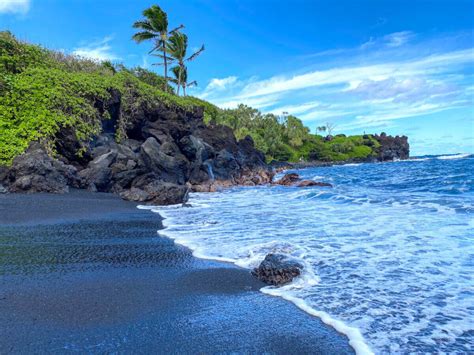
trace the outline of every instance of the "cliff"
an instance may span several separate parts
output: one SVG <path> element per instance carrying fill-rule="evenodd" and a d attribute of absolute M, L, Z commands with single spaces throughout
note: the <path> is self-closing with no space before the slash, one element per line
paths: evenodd
<path fill-rule="evenodd" d="M 373 137 L 378 141 L 379 145 L 376 149 L 376 157 L 378 161 L 382 161 L 403 160 L 409 158 L 409 148 L 408 137 L 404 136 L 389 136 L 384 133 L 379 134 L 381 135 L 374 135 Z"/>
<path fill-rule="evenodd" d="M 263 154 L 255 149 L 250 136 L 237 142 L 230 128 L 218 125 L 205 125 L 203 121 L 203 108 L 195 107 L 192 111 L 176 108 L 172 109 L 163 105 L 150 110 L 145 106 L 139 108 L 124 128 L 124 132 L 127 137 L 119 143 L 115 142 L 117 115 L 120 110 L 121 98 L 117 92 L 107 105 L 111 119 L 102 120 L 102 133 L 96 136 L 85 148 L 78 140 L 72 129 L 64 128 L 57 133 L 54 159 L 47 151 L 46 147 L 39 142 L 33 142 L 25 152 L 15 158 L 10 168 L 3 168 L 0 172 L 1 189 L 8 192 L 67 192 L 70 187 L 88 189 L 94 191 L 119 193 L 124 199 L 161 204 L 170 204 L 184 202 L 187 191 L 213 191 L 217 186 L 252 185 L 270 182 L 273 174 L 265 163 Z M 80 146 L 84 150 L 81 155 L 76 154 Z"/>

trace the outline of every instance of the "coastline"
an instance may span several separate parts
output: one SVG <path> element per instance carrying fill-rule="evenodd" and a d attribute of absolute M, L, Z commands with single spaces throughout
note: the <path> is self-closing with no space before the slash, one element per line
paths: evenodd
<path fill-rule="evenodd" d="M 135 203 L 123 201 L 115 195 L 78 191 L 63 195 L 36 194 L 32 195 L 9 194 L 0 196 L 0 239 L 5 251 L 1 258 L 0 324 L 6 332 L 0 341 L 0 353 L 18 353 L 27 351 L 66 350 L 101 352 L 140 349 L 144 351 L 220 352 L 224 351 L 285 353 L 289 352 L 310 353 L 354 353 L 346 338 L 314 317 L 298 309 L 295 305 L 282 299 L 264 295 L 259 290 L 264 286 L 245 270 L 231 264 L 194 258 L 190 249 L 176 244 L 170 239 L 156 236 L 157 230 L 162 228 L 161 218 L 157 214 L 137 209 Z"/>

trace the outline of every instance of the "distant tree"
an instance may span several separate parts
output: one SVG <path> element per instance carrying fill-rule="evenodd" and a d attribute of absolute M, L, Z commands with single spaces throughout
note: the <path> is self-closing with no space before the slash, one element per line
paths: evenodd
<path fill-rule="evenodd" d="M 326 125 L 326 129 L 328 133 L 329 136 L 332 136 L 332 133 L 336 126 L 336 124 L 329 122 L 327 122 Z"/>
<path fill-rule="evenodd" d="M 286 130 L 286 135 L 289 145 L 296 148 L 302 146 L 305 139 L 309 133 L 309 129 L 303 125 L 302 121 L 295 116 L 289 115 L 286 120 L 285 128 Z"/>
<path fill-rule="evenodd" d="M 317 129 L 318 132 L 325 132 L 326 130 L 326 126 L 322 125 L 324 126 L 318 126 Z"/>
<path fill-rule="evenodd" d="M 109 70 L 112 74 L 116 74 L 117 70 L 115 66 L 110 60 L 106 60 L 101 63 L 103 67 Z"/>
<path fill-rule="evenodd" d="M 185 63 L 193 60 L 203 52 L 205 48 L 202 44 L 201 48 L 188 57 L 187 55 L 188 39 L 187 35 L 178 31 L 174 31 L 170 37 L 167 43 L 168 52 L 173 59 L 177 61 L 178 66 L 173 68 L 171 72 L 176 75 L 174 71 L 178 69 L 177 82 L 177 92 L 178 96 L 181 85 L 183 88 L 183 92 L 185 91 L 186 79 L 184 79 L 184 75 L 187 70 Z"/>
<path fill-rule="evenodd" d="M 163 52 L 162 59 L 163 58 L 165 85 L 167 80 L 168 64 L 167 48 L 168 35 L 184 27 L 183 25 L 169 32 L 168 31 L 168 20 L 167 15 L 158 5 L 153 5 L 149 8 L 144 10 L 143 13 L 144 19 L 137 21 L 133 24 L 133 27 L 142 31 L 133 34 L 132 39 L 139 43 L 148 40 L 154 40 L 155 44 L 152 50 L 149 52 L 150 54 L 157 50 Z M 164 86 L 164 91 L 167 91 L 167 85 Z"/>

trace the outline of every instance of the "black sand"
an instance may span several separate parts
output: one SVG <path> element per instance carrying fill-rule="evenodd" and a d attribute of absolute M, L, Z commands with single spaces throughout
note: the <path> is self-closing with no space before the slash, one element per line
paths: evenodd
<path fill-rule="evenodd" d="M 0 195 L 0 353 L 40 353 L 61 352 L 100 353 L 230 353 L 307 353 L 332 354 L 353 353 L 346 338 L 324 324 L 318 319 L 303 312 L 289 302 L 261 294 L 258 290 L 263 286 L 246 271 L 232 265 L 196 259 L 189 250 L 157 235 L 161 223 L 158 214 L 136 209 L 135 203 L 125 202 L 111 195 L 74 192 L 66 195 Z"/>

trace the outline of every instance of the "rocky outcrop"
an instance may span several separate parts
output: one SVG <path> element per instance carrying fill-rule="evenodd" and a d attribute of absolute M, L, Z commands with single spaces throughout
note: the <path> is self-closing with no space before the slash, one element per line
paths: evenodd
<path fill-rule="evenodd" d="M 376 149 L 378 161 L 384 161 L 403 160 L 409 158 L 409 147 L 408 138 L 405 136 L 389 136 L 384 133 L 379 134 L 381 135 L 374 135 L 374 138 L 379 142 L 380 146 Z"/>
<path fill-rule="evenodd" d="M 302 180 L 298 174 L 294 173 L 286 173 L 281 179 L 277 180 L 274 184 L 286 186 L 308 187 L 315 186 L 328 187 L 332 187 L 332 185 L 328 183 L 322 182 L 318 182 L 311 180 Z"/>
<path fill-rule="evenodd" d="M 253 270 L 252 274 L 257 278 L 265 283 L 272 285 L 283 285 L 289 283 L 296 277 L 300 276 L 304 267 L 301 263 L 286 255 L 282 254 L 268 254 L 258 267 Z"/>
<path fill-rule="evenodd" d="M 184 202 L 189 191 L 214 191 L 219 188 L 236 185 L 257 185 L 271 182 L 274 173 L 265 163 L 264 155 L 255 149 L 253 141 L 250 137 L 237 141 L 231 129 L 220 125 L 205 125 L 203 121 L 203 110 L 199 106 L 192 110 L 176 108 L 143 106 L 132 113 L 123 128 L 128 138 L 115 142 L 115 127 L 119 110 L 120 98 L 113 94 L 113 102 L 103 105 L 113 109 L 109 112 L 110 120 L 104 120 L 102 134 L 94 138 L 81 155 L 74 154 L 81 146 L 71 129 L 63 129 L 58 133 L 55 158 L 51 157 L 43 146 L 37 142 L 32 144 L 26 152 L 15 159 L 12 166 L 7 169 L 0 170 L 0 184 L 2 190 L 10 192 L 67 192 L 69 187 L 75 187 L 104 192 L 113 192 L 128 200 L 157 204 L 172 204 Z"/>
<path fill-rule="evenodd" d="M 63 193 L 68 191 L 69 186 L 76 187 L 80 186 L 80 181 L 77 175 L 77 169 L 58 160 L 51 158 L 41 144 L 33 143 L 25 153 L 15 158 L 11 169 L 4 169 L 0 174 L 0 179 L 4 192 L 40 192 Z"/>

